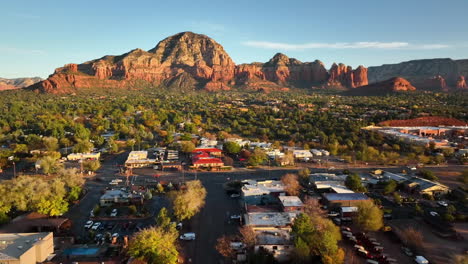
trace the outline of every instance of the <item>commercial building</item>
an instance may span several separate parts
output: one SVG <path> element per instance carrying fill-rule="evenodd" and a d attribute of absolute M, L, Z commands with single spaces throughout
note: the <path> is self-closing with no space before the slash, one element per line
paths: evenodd
<path fill-rule="evenodd" d="M 277 261 L 282 262 L 288 261 L 294 248 L 292 240 L 289 231 L 278 229 L 272 229 L 270 230 L 259 230 L 255 231 L 256 237 L 256 243 L 254 247 L 255 252 L 258 252 L 261 248 L 269 252 L 274 256 Z"/>
<path fill-rule="evenodd" d="M 433 196 L 437 196 L 448 193 L 450 189 L 448 186 L 432 181 L 418 177 L 412 177 L 412 178 L 405 182 L 404 185 L 406 190 L 415 193 L 417 193 L 421 195 L 425 194 Z"/>
<path fill-rule="evenodd" d="M 252 227 L 253 230 L 267 230 L 278 229 L 290 231 L 293 222 L 297 215 L 298 214 L 286 212 L 255 212 L 253 213 L 248 213 L 244 215 L 245 225 Z"/>
<path fill-rule="evenodd" d="M 193 155 L 201 154 L 202 153 L 206 153 L 210 155 L 210 156 L 221 157 L 222 155 L 222 150 L 218 149 L 219 148 L 203 147 L 196 147 L 192 152 Z"/>
<path fill-rule="evenodd" d="M 303 208 L 304 205 L 300 199 L 296 196 L 280 196 L 277 198 L 279 198 L 283 212 L 295 212 L 299 213 L 303 211 L 304 207 Z"/>
<path fill-rule="evenodd" d="M 143 202 L 143 198 L 141 195 L 137 194 L 129 193 L 125 191 L 119 190 L 108 190 L 101 196 L 100 201 L 100 205 L 103 206 L 111 206 L 115 204 L 122 204 L 137 203 L 141 203 Z"/>
<path fill-rule="evenodd" d="M 242 195 L 243 197 L 252 196 L 268 195 L 270 194 L 274 196 L 278 196 L 285 193 L 283 183 L 280 181 L 276 181 L 272 180 L 262 181 L 258 182 L 254 180 L 245 180 L 247 181 L 243 181 L 244 185 L 241 189 Z"/>
<path fill-rule="evenodd" d="M 54 251 L 53 234 L 49 232 L 50 233 L 6 233 L 0 234 L 0 263 L 5 264 L 35 264 L 44 262 Z"/>
<path fill-rule="evenodd" d="M 192 159 L 192 167 L 195 168 L 219 168 L 224 166 L 224 163 L 221 159 L 210 156 L 208 153 L 202 153 L 195 155 Z"/>
<path fill-rule="evenodd" d="M 356 206 L 361 202 L 366 201 L 370 201 L 370 198 L 364 194 L 360 193 L 324 193 L 323 196 L 323 200 L 326 205 L 331 208 L 334 207 L 349 207 Z"/>
<path fill-rule="evenodd" d="M 83 160 L 98 160 L 100 157 L 100 152 L 95 152 L 97 153 L 72 153 L 67 156 L 67 159 L 70 161 Z"/>
<path fill-rule="evenodd" d="M 157 161 L 154 159 L 148 159 L 148 151 L 131 151 L 128 156 L 127 160 L 125 162 L 125 166 L 128 168 L 133 168 L 146 167 L 154 165 Z"/>

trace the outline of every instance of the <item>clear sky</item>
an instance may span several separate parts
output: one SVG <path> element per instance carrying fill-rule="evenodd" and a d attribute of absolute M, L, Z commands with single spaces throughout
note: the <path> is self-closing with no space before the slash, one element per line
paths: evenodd
<path fill-rule="evenodd" d="M 327 1 L 304 0 L 298 1 L 254 0 L 214 1 L 152 0 L 114 1 L 102 0 L 55 1 L 43 0 L 6 0 L 0 2 L 0 77 L 10 78 L 35 76 L 46 77 L 56 68 L 68 63 L 80 63 L 107 55 L 119 55 L 135 48 L 150 49 L 165 37 L 184 31 L 191 31 L 208 35 L 221 44 L 237 64 L 257 61 L 266 62 L 278 51 L 302 61 L 322 60 L 328 69 L 333 62 L 342 62 L 355 67 L 359 65 L 371 66 L 425 58 L 449 58 L 457 59 L 468 58 L 468 0 L 331 0 Z"/>

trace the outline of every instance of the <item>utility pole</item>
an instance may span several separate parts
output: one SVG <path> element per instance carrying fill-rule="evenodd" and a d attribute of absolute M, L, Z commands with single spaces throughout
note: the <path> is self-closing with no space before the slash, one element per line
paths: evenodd
<path fill-rule="evenodd" d="M 9 158 L 8 156 L 8 160 L 12 161 L 14 170 L 14 178 L 16 178 L 16 164 L 14 160 L 14 156 L 10 156 Z"/>

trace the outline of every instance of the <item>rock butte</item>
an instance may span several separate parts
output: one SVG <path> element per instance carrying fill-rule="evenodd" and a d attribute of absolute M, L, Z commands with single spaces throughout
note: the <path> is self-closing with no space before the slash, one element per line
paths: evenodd
<path fill-rule="evenodd" d="M 207 36 L 190 32 L 182 32 L 160 41 L 154 48 L 147 51 L 139 49 L 117 56 L 107 56 L 80 64 L 68 64 L 58 69 L 47 79 L 27 88 L 37 91 L 53 93 L 65 93 L 74 92 L 80 88 L 123 88 L 164 87 L 182 90 L 195 89 L 204 89 L 208 91 L 228 90 L 234 87 L 242 89 L 265 90 L 286 90 L 293 88 L 353 89 L 360 87 L 367 87 L 369 83 L 377 83 L 386 81 L 396 77 L 403 77 L 405 81 L 389 89 L 396 91 L 411 90 L 415 87 L 434 90 L 467 89 L 464 75 L 468 77 L 468 60 L 434 59 L 412 61 L 366 68 L 362 65 L 354 69 L 341 63 L 334 63 L 328 71 L 321 61 L 303 62 L 280 53 L 275 54 L 267 63 L 235 64 L 221 45 Z M 376 87 L 382 91 L 387 89 Z"/>
<path fill-rule="evenodd" d="M 119 56 L 107 56 L 80 64 L 69 64 L 57 69 L 48 79 L 29 87 L 35 90 L 53 93 L 65 93 L 74 91 L 78 88 L 89 88 L 93 87 L 108 88 L 132 88 L 140 85 L 187 89 L 204 89 L 209 91 L 228 90 L 234 87 L 259 90 L 283 90 L 289 87 L 309 88 L 316 87 L 327 87 L 354 88 L 367 84 L 367 68 L 360 66 L 354 70 L 349 66 L 335 63 L 328 72 L 323 63 L 317 60 L 313 62 L 302 62 L 279 53 L 266 63 L 256 63 L 236 65 L 221 45 L 207 36 L 190 32 L 183 32 L 167 38 L 158 43 L 156 47 L 147 51 L 136 49 Z"/>

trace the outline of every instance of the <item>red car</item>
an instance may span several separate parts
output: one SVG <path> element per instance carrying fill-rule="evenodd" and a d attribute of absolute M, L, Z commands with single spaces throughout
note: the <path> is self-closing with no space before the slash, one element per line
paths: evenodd
<path fill-rule="evenodd" d="M 153 177 L 158 178 L 162 175 L 160 174 L 154 174 Z"/>

